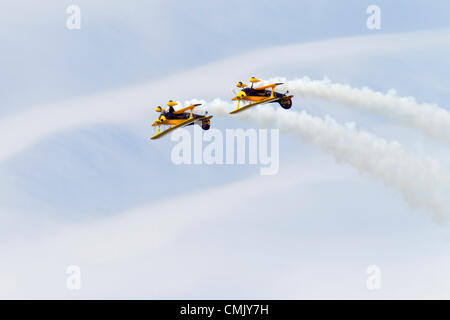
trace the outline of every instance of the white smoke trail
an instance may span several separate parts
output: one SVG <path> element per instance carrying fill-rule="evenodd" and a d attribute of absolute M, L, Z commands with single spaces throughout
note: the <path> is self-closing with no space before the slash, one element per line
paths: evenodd
<path fill-rule="evenodd" d="M 300 113 L 279 108 L 275 109 L 267 105 L 258 107 L 235 115 L 238 119 L 257 122 L 260 126 L 267 126 L 276 127 L 285 132 L 295 133 L 305 142 L 316 145 L 323 151 L 333 156 L 337 162 L 349 164 L 363 173 L 367 173 L 380 180 L 386 185 L 398 189 L 406 201 L 414 207 L 430 209 L 435 213 L 434 217 L 438 222 L 449 216 L 449 212 L 446 202 L 445 193 L 449 185 L 445 174 L 437 161 L 427 158 L 422 158 L 409 154 L 397 141 L 389 142 L 368 132 L 357 130 L 354 124 L 341 125 L 328 116 L 324 119 L 310 115 L 304 111 Z M 206 104 L 208 109 L 215 115 L 226 115 L 233 108 L 231 104 L 216 98 L 211 102 Z"/>
<path fill-rule="evenodd" d="M 286 82 L 283 87 L 293 93 L 299 93 L 305 96 L 332 101 L 355 108 L 362 109 L 381 115 L 393 120 L 397 121 L 410 128 L 418 130 L 427 136 L 438 141 L 444 142 L 450 145 L 450 112 L 433 104 L 425 103 L 419 103 L 412 97 L 404 97 L 398 96 L 395 90 L 391 89 L 386 93 L 376 92 L 366 87 L 360 88 L 355 88 L 345 84 L 333 83 L 328 79 L 320 80 L 312 80 L 307 77 Z"/>

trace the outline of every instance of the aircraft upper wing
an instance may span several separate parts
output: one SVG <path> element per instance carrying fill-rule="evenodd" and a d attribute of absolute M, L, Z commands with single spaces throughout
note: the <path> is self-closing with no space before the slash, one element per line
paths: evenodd
<path fill-rule="evenodd" d="M 180 114 L 185 112 L 185 111 L 194 109 L 196 107 L 202 105 L 200 104 L 192 104 L 192 105 L 185 107 L 174 112 L 174 114 Z"/>
<path fill-rule="evenodd" d="M 279 85 L 281 85 L 284 83 L 276 83 L 267 85 L 261 87 L 253 88 L 255 90 L 263 90 L 269 88 L 273 88 Z"/>

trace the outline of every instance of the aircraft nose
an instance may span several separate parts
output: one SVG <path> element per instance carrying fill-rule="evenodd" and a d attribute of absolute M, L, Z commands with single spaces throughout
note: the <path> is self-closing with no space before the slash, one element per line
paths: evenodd
<path fill-rule="evenodd" d="M 244 91 L 240 91 L 237 95 L 237 99 L 241 100 L 246 97 L 246 93 Z"/>

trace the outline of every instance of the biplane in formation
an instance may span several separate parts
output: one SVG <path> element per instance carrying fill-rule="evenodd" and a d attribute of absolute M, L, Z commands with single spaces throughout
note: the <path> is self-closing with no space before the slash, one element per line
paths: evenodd
<path fill-rule="evenodd" d="M 233 99 L 232 97 L 232 101 L 238 101 L 237 108 L 229 113 L 232 114 L 240 112 L 249 108 L 260 104 L 271 103 L 279 103 L 282 108 L 287 109 L 291 108 L 292 104 L 292 99 L 293 95 L 288 95 L 288 92 L 284 93 L 280 93 L 275 91 L 276 87 L 284 83 L 275 83 L 262 86 L 258 87 L 254 87 L 255 83 L 262 81 L 252 76 L 249 81 L 251 82 L 251 86 L 249 87 L 242 82 L 238 82 L 235 86 L 241 89 Z M 244 103 L 249 102 L 243 106 L 240 106 L 241 101 Z"/>
<path fill-rule="evenodd" d="M 168 111 L 160 106 L 159 106 L 154 110 L 160 113 L 159 117 L 154 122 L 151 126 L 159 128 L 158 129 L 157 133 L 151 137 L 152 140 L 160 138 L 165 135 L 174 130 L 178 128 L 187 126 L 195 124 L 199 124 L 203 130 L 208 130 L 210 127 L 210 120 L 213 116 L 207 114 L 207 111 L 204 115 L 196 114 L 192 110 L 202 104 L 193 104 L 178 110 L 173 109 L 178 103 L 171 100 L 167 103 L 168 107 Z M 161 132 L 161 126 L 169 126 Z"/>

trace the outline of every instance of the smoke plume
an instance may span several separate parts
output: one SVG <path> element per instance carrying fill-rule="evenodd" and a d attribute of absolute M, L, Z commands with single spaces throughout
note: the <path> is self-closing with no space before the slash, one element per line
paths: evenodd
<path fill-rule="evenodd" d="M 431 138 L 445 143 L 450 145 L 450 112 L 441 108 L 434 104 L 424 103 L 419 103 L 412 97 L 404 97 L 398 96 L 395 90 L 391 89 L 386 93 L 376 92 L 366 87 L 360 88 L 355 88 L 345 84 L 335 83 L 331 83 L 329 79 L 319 80 L 312 80 L 307 77 L 286 82 L 283 87 L 293 93 L 298 93 L 304 96 L 326 100 L 375 113 L 403 124 L 407 127 L 420 131 L 425 135 Z"/>
<path fill-rule="evenodd" d="M 439 221 L 448 215 L 445 193 L 447 189 L 447 180 L 443 171 L 435 160 L 420 157 L 410 154 L 396 141 L 389 142 L 368 132 L 356 129 L 353 123 L 341 125 L 328 116 L 324 119 L 310 115 L 306 111 L 296 112 L 279 108 L 275 109 L 271 106 L 265 105 L 234 115 L 239 119 L 254 122 L 261 126 L 267 126 L 279 128 L 283 132 L 296 134 L 303 141 L 317 146 L 324 152 L 334 157 L 337 162 L 350 165 L 362 173 L 366 173 L 378 179 L 388 186 L 395 188 L 400 191 L 404 199 L 412 206 L 429 209 L 435 213 L 434 218 Z M 215 115 L 226 115 L 233 107 L 231 103 L 216 99 L 206 104 L 208 109 Z"/>

